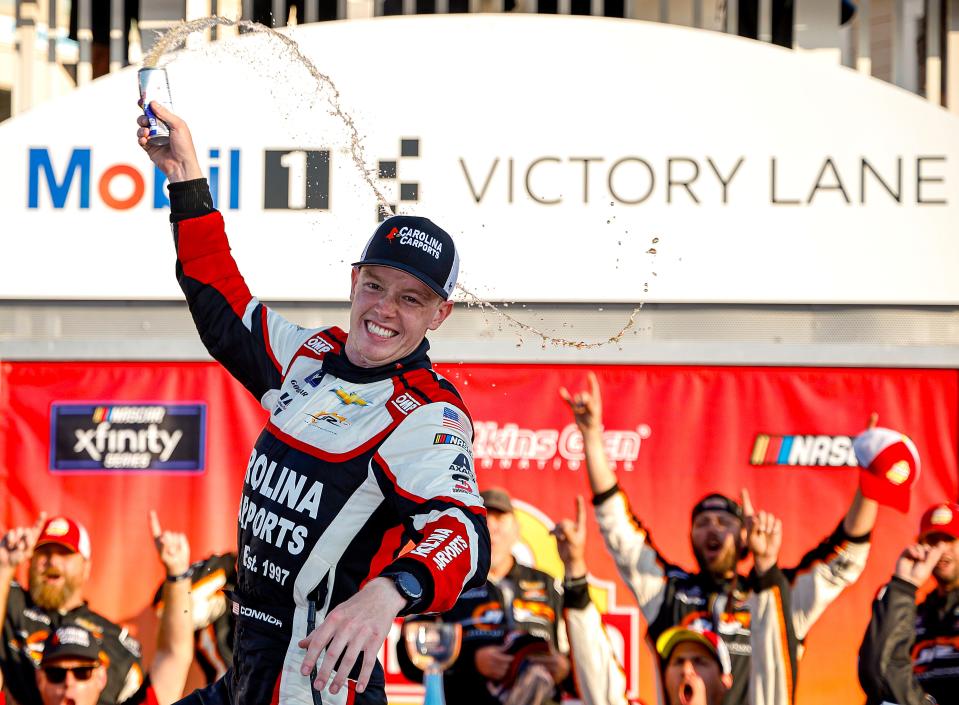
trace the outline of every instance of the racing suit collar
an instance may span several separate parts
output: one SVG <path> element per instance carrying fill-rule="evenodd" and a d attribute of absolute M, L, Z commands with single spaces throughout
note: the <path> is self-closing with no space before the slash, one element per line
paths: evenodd
<path fill-rule="evenodd" d="M 427 354 L 430 346 L 425 337 L 418 347 L 406 357 L 379 367 L 369 368 L 360 367 L 351 362 L 346 355 L 345 344 L 339 352 L 328 352 L 323 358 L 323 366 L 326 371 L 347 382 L 362 383 L 370 383 L 389 378 L 406 371 L 431 367 L 431 362 Z"/>

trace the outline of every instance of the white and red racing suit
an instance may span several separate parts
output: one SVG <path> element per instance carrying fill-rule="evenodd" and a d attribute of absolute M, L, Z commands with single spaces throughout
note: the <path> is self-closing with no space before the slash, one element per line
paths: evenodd
<path fill-rule="evenodd" d="M 304 329 L 285 320 L 251 295 L 232 257 L 220 213 L 214 210 L 205 179 L 170 185 L 171 215 L 177 252 L 177 276 L 202 340 L 210 353 L 269 410 L 269 418 L 248 458 L 239 510 L 237 583 L 232 608 L 237 621 L 232 670 L 218 688 L 203 691 L 242 705 L 372 704 L 386 702 L 382 667 L 378 663 L 365 693 L 355 693 L 356 666 L 348 686 L 335 695 L 315 692 L 300 671 L 305 652 L 296 645 L 331 610 L 380 574 L 403 571 L 414 574 L 425 592 L 414 611 L 439 612 L 450 609 L 463 590 L 484 585 L 489 565 L 489 536 L 473 470 L 471 419 L 455 387 L 431 369 L 426 340 L 409 356 L 377 369 L 353 366 L 343 351 L 348 334 L 337 328 Z"/>

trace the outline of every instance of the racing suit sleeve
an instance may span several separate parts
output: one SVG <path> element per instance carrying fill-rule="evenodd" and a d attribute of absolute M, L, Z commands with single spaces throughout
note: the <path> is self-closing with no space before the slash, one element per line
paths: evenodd
<path fill-rule="evenodd" d="M 170 184 L 171 220 L 177 255 L 176 274 L 202 341 L 212 357 L 218 361 L 260 401 L 268 390 L 280 387 L 282 376 L 299 346 L 312 335 L 269 309 L 252 296 L 230 252 L 222 215 L 212 207 L 212 198 L 205 178 Z"/>
<path fill-rule="evenodd" d="M 442 612 L 451 609 L 462 591 L 485 584 L 490 562 L 490 540 L 485 518 L 485 510 L 476 485 L 471 448 L 472 426 L 465 412 L 447 402 L 435 402 L 422 406 L 411 412 L 381 446 L 371 461 L 371 466 L 387 499 L 403 522 L 407 535 L 411 537 L 415 545 L 383 569 L 380 574 L 402 571 L 413 573 L 425 591 L 415 612 Z"/>
<path fill-rule="evenodd" d="M 786 618 L 790 613 L 792 589 L 785 575 L 778 566 L 774 566 L 760 577 L 753 572 L 750 578 L 753 588 L 749 598 L 751 661 L 749 689 L 749 701 L 751 705 L 784 705 L 794 703 L 799 642 L 796 636 L 793 621 Z"/>
<path fill-rule="evenodd" d="M 613 558 L 620 574 L 635 596 L 647 622 L 653 622 L 663 604 L 666 586 L 666 575 L 669 565 L 663 561 L 651 541 L 647 531 L 631 511 L 625 493 L 616 485 L 609 490 L 593 497 L 597 521 L 606 546 Z"/>
<path fill-rule="evenodd" d="M 858 671 L 860 683 L 870 702 L 888 701 L 900 705 L 928 705 L 936 702 L 922 690 L 914 676 L 911 652 L 915 641 L 916 601 L 917 588 L 909 582 L 893 577 L 891 581 L 881 589 L 872 605 L 872 615 L 859 651 Z"/>
<path fill-rule="evenodd" d="M 792 599 L 791 616 L 796 637 L 801 641 L 805 639 L 812 626 L 825 610 L 841 593 L 844 589 L 855 582 L 863 572 L 870 547 L 870 535 L 852 537 L 847 534 L 841 521 L 837 528 L 817 546 L 807 553 L 796 567 L 783 571 L 791 585 Z"/>
<path fill-rule="evenodd" d="M 616 657 L 608 635 L 602 623 L 599 611 L 590 599 L 587 580 L 583 577 L 565 585 L 563 600 L 563 613 L 569 641 L 573 676 L 578 696 L 585 705 L 625 705 L 629 702 L 626 695 L 626 675 Z"/>

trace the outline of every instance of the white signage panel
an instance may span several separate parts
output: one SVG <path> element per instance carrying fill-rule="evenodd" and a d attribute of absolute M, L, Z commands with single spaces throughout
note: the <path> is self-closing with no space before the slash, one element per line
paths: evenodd
<path fill-rule="evenodd" d="M 304 53 L 337 84 L 343 109 L 353 118 L 373 185 L 401 212 L 428 216 L 451 232 L 462 250 L 462 284 L 485 297 L 510 300 L 950 304 L 959 302 L 956 185 L 959 181 L 959 120 L 909 93 L 799 53 L 722 34 L 633 21 L 537 16 L 420 16 L 314 24 L 288 30 Z M 242 270 L 255 294 L 267 299 L 345 300 L 349 270 L 377 222 L 377 199 L 351 158 L 349 132 L 327 102 L 330 95 L 274 38 L 250 35 L 166 57 L 175 108 L 190 124 Z M 164 183 L 135 142 L 137 83 L 132 67 L 0 125 L 0 298 L 177 298 Z"/>

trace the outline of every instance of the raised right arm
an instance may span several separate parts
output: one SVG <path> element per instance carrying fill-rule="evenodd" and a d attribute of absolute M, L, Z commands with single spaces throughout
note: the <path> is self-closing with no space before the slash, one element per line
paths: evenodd
<path fill-rule="evenodd" d="M 250 292 L 231 254 L 222 217 L 213 207 L 210 191 L 200 169 L 190 130 L 184 121 L 154 101 L 152 108 L 170 128 L 169 144 L 159 145 L 148 143 L 144 117 L 139 118 L 138 142 L 153 162 L 170 180 L 171 219 L 177 255 L 176 274 L 201 338 L 208 351 L 262 403 L 265 392 L 280 387 L 285 369 L 299 346 L 308 340 L 310 333 L 290 323 L 261 304 Z"/>
<path fill-rule="evenodd" d="M 560 394 L 572 410 L 575 422 L 583 436 L 586 463 L 596 516 L 605 543 L 622 577 L 634 594 L 647 621 L 653 621 L 661 608 L 664 599 L 668 566 L 660 557 L 649 539 L 648 533 L 632 512 L 625 494 L 618 485 L 615 473 L 609 463 L 604 444 L 602 417 L 603 413 L 601 392 L 595 373 L 589 372 L 590 391 L 571 393 L 565 388 L 560 388 Z"/>
<path fill-rule="evenodd" d="M 624 669 L 617 659 L 598 610 L 591 600 L 588 589 L 586 554 L 586 513 L 583 498 L 577 497 L 575 522 L 568 519 L 560 520 L 553 530 L 557 543 L 557 549 L 564 566 L 563 616 L 566 624 L 577 694 L 586 705 L 626 705 L 628 701 L 626 694 L 627 684 Z"/>
<path fill-rule="evenodd" d="M 0 672 L 12 697 L 24 705 L 39 704 L 40 700 L 33 677 L 34 664 L 21 645 L 19 631 L 20 619 L 24 606 L 24 594 L 21 588 L 14 583 L 17 568 L 31 557 L 38 538 L 46 521 L 46 515 L 42 512 L 33 527 L 20 527 L 9 530 L 0 540 L 0 616 L 3 620 L 0 650 Z M 8 614 L 12 590 L 16 591 L 13 603 L 13 614 Z"/>

